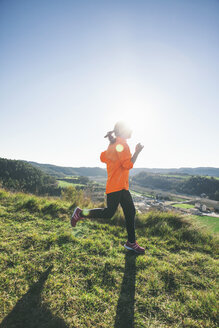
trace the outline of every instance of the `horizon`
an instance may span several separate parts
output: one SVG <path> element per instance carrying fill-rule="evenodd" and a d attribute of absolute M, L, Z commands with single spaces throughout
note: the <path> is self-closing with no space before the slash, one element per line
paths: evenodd
<path fill-rule="evenodd" d="M 10 160 L 26 161 L 26 162 L 30 163 L 32 162 L 38 164 L 47 165 L 51 165 L 59 167 L 79 168 L 98 168 L 105 169 L 106 171 L 106 167 L 96 166 L 72 166 L 66 165 L 68 166 L 63 165 L 59 165 L 50 163 L 46 163 L 38 162 L 30 160 L 25 160 L 9 158 L 5 158 L 5 159 Z M 208 169 L 207 168 L 219 169 L 219 167 L 208 166 L 204 166 L 190 167 L 189 166 L 185 167 L 149 167 L 141 167 L 135 166 L 132 168 L 137 169 L 171 169 L 169 170 L 176 169 L 184 169 L 188 168 L 191 169 L 204 168 Z"/>
<path fill-rule="evenodd" d="M 125 0 L 105 2 L 93 1 L 47 0 L 10 2 L 2 0 L 0 4 L 0 46 L 2 50 L 0 54 L 1 69 L 0 84 L 0 135 L 1 157 L 18 159 L 60 166 L 75 167 L 106 167 L 99 159 L 100 153 L 109 146 L 104 136 L 121 119 L 126 121 L 133 131 L 133 137 L 127 141 L 133 154 L 136 143 L 140 142 L 145 146 L 135 164 L 134 168 L 146 168 L 219 167 L 219 112 L 219 2 L 215 0 L 209 2 L 193 0 L 178 2 L 173 0 L 141 1 Z"/>

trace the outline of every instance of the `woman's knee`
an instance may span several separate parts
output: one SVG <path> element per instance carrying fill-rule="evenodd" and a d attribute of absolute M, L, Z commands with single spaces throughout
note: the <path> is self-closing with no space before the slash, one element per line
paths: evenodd
<path fill-rule="evenodd" d="M 107 218 L 112 218 L 113 216 L 116 212 L 116 210 L 115 209 L 107 208 L 105 210 L 104 216 Z"/>

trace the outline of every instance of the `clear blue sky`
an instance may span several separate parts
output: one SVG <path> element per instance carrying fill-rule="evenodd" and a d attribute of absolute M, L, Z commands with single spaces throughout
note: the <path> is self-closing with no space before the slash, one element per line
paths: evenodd
<path fill-rule="evenodd" d="M 141 142 L 145 146 L 136 163 L 135 167 L 157 167 L 210 166 L 219 167 L 219 1 L 215 0 L 159 0 L 108 1 L 40 0 L 0 0 L 0 157 L 29 160 L 66 166 L 105 166 L 99 162 L 99 155 L 107 146 L 107 141 L 103 137 L 107 131 L 112 129 L 117 120 L 124 119 L 133 127 L 133 138 L 128 141 L 133 153 L 136 142 Z"/>

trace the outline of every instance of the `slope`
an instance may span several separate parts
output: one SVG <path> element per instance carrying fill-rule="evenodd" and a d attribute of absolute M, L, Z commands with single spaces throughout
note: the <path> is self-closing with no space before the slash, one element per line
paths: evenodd
<path fill-rule="evenodd" d="M 26 162 L 18 160 L 12 160 L 0 158 L 0 182 L 4 188 L 7 188 L 11 190 L 20 190 L 24 192 L 28 192 L 32 193 L 41 194 L 49 193 L 53 195 L 60 195 L 61 190 L 57 187 L 57 183 L 54 177 L 46 174 L 41 170 L 37 168 Z"/>
<path fill-rule="evenodd" d="M 42 170 L 47 174 L 57 177 L 62 177 L 75 175 L 82 176 L 101 176 L 106 177 L 106 170 L 98 167 L 65 167 L 49 164 L 42 164 L 34 162 L 28 162 L 32 165 L 37 168 Z"/>
<path fill-rule="evenodd" d="M 81 220 L 73 231 L 68 224 L 73 208 L 72 204 L 58 199 L 41 198 L 20 193 L 13 194 L 0 190 L 0 322 L 0 328 L 21 327 L 61 327 L 130 328 L 134 326 L 138 328 L 149 327 L 155 328 L 182 327 L 208 327 L 214 328 L 218 326 L 216 305 L 217 249 L 217 240 L 208 233 L 200 230 L 185 219 L 172 213 L 152 212 L 144 216 L 136 216 L 136 230 L 139 243 L 146 246 L 146 255 L 140 256 L 127 252 L 122 246 L 126 238 L 123 218 L 119 210 L 111 220 Z"/>

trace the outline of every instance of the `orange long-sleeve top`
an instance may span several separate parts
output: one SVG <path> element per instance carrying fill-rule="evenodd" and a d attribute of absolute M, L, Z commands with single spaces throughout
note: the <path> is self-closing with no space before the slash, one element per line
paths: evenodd
<path fill-rule="evenodd" d="M 106 186 L 106 194 L 124 189 L 129 190 L 129 170 L 134 166 L 131 160 L 132 156 L 128 145 L 125 139 L 121 138 L 122 137 L 117 137 L 115 143 L 109 145 L 107 150 L 101 153 L 100 158 L 102 162 L 106 163 L 107 167 L 107 172 L 108 176 Z"/>

